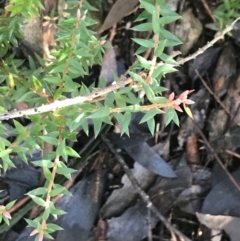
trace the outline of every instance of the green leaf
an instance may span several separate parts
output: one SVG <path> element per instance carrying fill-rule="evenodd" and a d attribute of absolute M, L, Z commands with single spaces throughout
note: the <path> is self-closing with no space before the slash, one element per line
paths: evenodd
<path fill-rule="evenodd" d="M 150 118 L 147 122 L 148 127 L 152 135 L 154 135 L 155 127 L 155 120 L 153 117 L 151 120 Z"/>
<path fill-rule="evenodd" d="M 16 168 L 15 164 L 10 160 L 9 155 L 4 155 L 2 158 L 3 164 L 3 168 L 5 173 L 9 167 L 13 167 Z"/>
<path fill-rule="evenodd" d="M 154 103 L 162 104 L 166 104 L 168 101 L 168 99 L 164 97 L 155 97 L 153 101 L 154 101 Z"/>
<path fill-rule="evenodd" d="M 76 172 L 76 170 L 71 168 L 63 167 L 58 167 L 57 169 L 57 173 L 62 175 L 66 175 L 71 174 L 75 172 Z"/>
<path fill-rule="evenodd" d="M 62 73 L 63 71 L 66 67 L 66 63 L 62 63 L 64 64 L 60 64 L 58 65 L 49 72 L 50 73 Z"/>
<path fill-rule="evenodd" d="M 148 22 L 149 23 L 143 23 L 135 26 L 131 28 L 133 31 L 148 31 L 152 29 L 152 24 Z"/>
<path fill-rule="evenodd" d="M 32 163 L 36 166 L 43 167 L 52 168 L 53 166 L 53 162 L 50 160 L 38 160 L 36 161 L 32 161 Z"/>
<path fill-rule="evenodd" d="M 59 77 L 53 76 L 47 76 L 44 80 L 49 83 L 57 85 L 61 83 L 62 81 L 63 80 Z"/>
<path fill-rule="evenodd" d="M 154 46 L 154 41 L 152 40 L 144 39 L 136 38 L 132 38 L 133 42 L 134 41 L 141 46 L 148 48 L 153 48 Z"/>
<path fill-rule="evenodd" d="M 46 203 L 43 199 L 38 197 L 34 195 L 28 194 L 34 202 L 40 206 L 45 207 L 46 207 Z"/>
<path fill-rule="evenodd" d="M 150 110 L 143 116 L 143 117 L 140 122 L 140 124 L 145 122 L 153 118 L 155 118 L 153 117 L 157 114 L 161 114 L 163 112 L 160 110 L 155 108 Z"/>
<path fill-rule="evenodd" d="M 182 44 L 182 42 L 173 34 L 169 31 L 164 29 L 163 28 L 160 34 L 162 37 L 168 40 L 174 40 L 175 42 L 179 42 L 179 44 Z"/>
<path fill-rule="evenodd" d="M 158 24 L 168 24 L 173 22 L 181 18 L 181 17 L 179 14 L 178 16 L 176 15 L 170 16 L 172 15 L 168 16 L 165 16 L 160 18 L 158 22 L 160 23 Z"/>
<path fill-rule="evenodd" d="M 25 133 L 27 130 L 27 128 L 26 128 L 19 123 L 18 121 L 14 120 L 13 121 L 15 126 L 18 133 L 21 134 Z"/>
<path fill-rule="evenodd" d="M 49 136 L 39 136 L 43 141 L 53 145 L 58 145 L 59 142 L 57 138 Z"/>
<path fill-rule="evenodd" d="M 167 16 L 175 16 L 181 18 L 181 16 L 175 12 L 171 10 L 170 9 L 166 4 L 162 4 L 161 7 L 161 15 L 165 17 L 165 16 L 169 17 Z"/>
<path fill-rule="evenodd" d="M 56 154 L 59 156 L 65 157 L 64 159 L 66 159 L 66 155 L 67 155 L 66 152 L 66 148 L 65 139 L 64 139 L 60 141 L 59 145 L 58 145 L 56 150 Z"/>
<path fill-rule="evenodd" d="M 91 112 L 95 110 L 95 106 L 89 103 L 84 103 L 80 105 L 79 105 L 81 109 L 85 112 Z"/>
<path fill-rule="evenodd" d="M 155 12 L 156 9 L 154 8 L 157 8 L 153 5 L 145 1 L 141 0 L 140 1 L 141 5 L 143 6 L 145 10 L 149 12 L 151 15 L 154 11 Z"/>
<path fill-rule="evenodd" d="M 53 189 L 50 193 L 50 195 L 51 197 L 56 196 L 62 193 L 62 194 L 66 195 L 70 195 L 70 192 L 64 187 L 58 184 L 55 184 Z"/>
<path fill-rule="evenodd" d="M 9 220 L 9 219 L 4 216 L 2 216 L 3 219 L 5 223 L 9 226 L 10 225 Z"/>
<path fill-rule="evenodd" d="M 47 220 L 49 217 L 50 213 L 50 209 L 48 206 L 47 209 L 46 207 L 42 216 L 43 220 Z"/>
<path fill-rule="evenodd" d="M 80 156 L 75 150 L 68 146 L 66 146 L 65 149 L 67 155 L 75 157 L 80 158 Z"/>
<path fill-rule="evenodd" d="M 147 51 L 149 49 L 147 47 L 141 46 L 140 46 L 135 53 L 135 54 L 139 54 L 138 55 Z"/>
<path fill-rule="evenodd" d="M 135 73 L 130 71 L 129 74 L 135 81 L 142 83 L 144 83 L 144 81 L 141 76 Z"/>
<path fill-rule="evenodd" d="M 148 100 L 152 102 L 152 101 L 155 97 L 155 95 L 152 89 L 148 84 L 144 83 L 143 86 L 145 92 L 147 96 Z"/>
<path fill-rule="evenodd" d="M 48 223 L 47 225 L 48 229 L 53 229 L 51 230 L 58 231 L 59 231 L 64 229 L 62 228 L 61 227 L 57 225 L 52 223 Z"/>
<path fill-rule="evenodd" d="M 110 113 L 110 108 L 104 107 L 100 109 L 94 113 L 89 116 L 88 118 L 95 119 L 103 118 L 104 117 L 109 116 L 111 112 Z"/>
<path fill-rule="evenodd" d="M 152 78 L 157 78 L 157 77 L 165 75 L 167 73 L 169 73 L 177 71 L 178 70 L 173 67 L 167 64 L 165 64 L 160 66 L 159 66 L 153 71 Z"/>
<path fill-rule="evenodd" d="M 62 215 L 66 214 L 66 212 L 60 209 L 57 209 L 52 202 L 51 202 L 49 206 L 50 206 L 51 214 L 54 215 Z"/>
<path fill-rule="evenodd" d="M 160 40 L 160 41 L 159 45 L 154 54 L 154 55 L 158 57 L 159 56 L 162 54 L 164 49 L 166 45 L 167 40 L 165 38 L 164 40 Z"/>
<path fill-rule="evenodd" d="M 43 172 L 46 179 L 46 180 L 51 181 L 53 178 L 52 174 L 48 168 L 47 167 L 43 167 Z"/>
<path fill-rule="evenodd" d="M 38 228 L 37 227 L 39 222 L 35 219 L 35 220 L 26 219 L 25 217 L 25 221 L 28 223 L 28 227 Z"/>
<path fill-rule="evenodd" d="M 175 114 L 174 115 L 175 111 L 174 108 L 170 107 L 169 107 L 167 111 L 165 123 L 166 127 L 173 119 Z"/>
<path fill-rule="evenodd" d="M 159 34 L 160 32 L 160 25 L 158 19 L 159 16 L 157 16 L 157 12 L 155 11 L 153 12 L 152 13 L 152 27 L 155 34 Z"/>
<path fill-rule="evenodd" d="M 178 64 L 172 57 L 164 53 L 162 53 L 159 57 L 158 55 L 159 58 L 167 63 L 172 65 L 176 65 L 177 67 Z"/>
<path fill-rule="evenodd" d="M 114 105 L 114 93 L 112 92 L 110 93 L 108 93 L 104 101 L 104 106 L 109 107 L 113 107 Z M 124 87 L 123 89 L 125 89 Z"/>
<path fill-rule="evenodd" d="M 137 56 L 137 57 L 142 66 L 146 69 L 150 69 L 151 67 L 151 62 L 142 57 L 138 55 Z"/>
<path fill-rule="evenodd" d="M 5 209 L 8 210 L 13 207 L 14 203 L 15 205 L 16 200 L 15 200 L 13 201 L 12 201 L 6 205 Z"/>
<path fill-rule="evenodd" d="M 102 121 L 103 123 L 102 118 L 98 119 L 94 119 L 92 120 L 93 122 L 94 129 L 94 133 L 95 139 L 97 137 L 101 129 L 102 123 Z"/>
<path fill-rule="evenodd" d="M 193 118 L 193 116 L 190 108 L 184 104 L 183 106 L 186 113 L 190 118 Z"/>
<path fill-rule="evenodd" d="M 12 150 L 13 149 L 5 149 L 7 150 L 0 151 L 0 158 L 1 158 L 10 154 Z"/>
<path fill-rule="evenodd" d="M 131 118 L 131 113 L 129 112 L 125 112 L 124 116 L 123 114 L 123 119 L 121 125 L 120 124 L 121 130 L 121 134 L 122 136 L 125 132 L 129 137 L 129 128 L 128 128 L 130 124 Z"/>
<path fill-rule="evenodd" d="M 24 163 L 28 164 L 28 158 L 27 158 L 25 153 L 21 152 L 19 152 L 18 155 Z"/>
<path fill-rule="evenodd" d="M 39 188 L 37 188 L 29 192 L 28 193 L 28 194 L 36 196 L 39 195 L 43 195 L 47 193 L 47 188 L 41 187 Z"/>
<path fill-rule="evenodd" d="M 81 125 L 83 129 L 87 136 L 88 136 L 89 132 L 89 125 L 87 120 L 86 120 L 81 124 L 83 125 Z"/>
<path fill-rule="evenodd" d="M 126 106 L 126 102 L 122 95 L 121 95 L 117 92 L 115 93 L 114 94 L 115 99 L 116 103 L 116 106 L 119 107 L 125 107 Z"/>
<path fill-rule="evenodd" d="M 179 119 L 177 114 L 175 110 L 174 113 L 174 115 L 172 120 L 173 120 L 176 125 L 179 126 Z"/>
<path fill-rule="evenodd" d="M 116 119 L 119 125 L 121 125 L 119 124 L 123 122 L 123 114 L 121 113 L 113 113 L 114 118 Z"/>

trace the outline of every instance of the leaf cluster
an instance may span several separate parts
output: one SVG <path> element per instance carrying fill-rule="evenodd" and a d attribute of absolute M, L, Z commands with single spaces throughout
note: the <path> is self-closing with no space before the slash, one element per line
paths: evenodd
<path fill-rule="evenodd" d="M 3 122 L 0 123 L 0 155 L 3 171 L 16 167 L 11 159 L 11 154 L 16 154 L 26 164 L 36 149 L 42 150 L 46 144 L 51 144 L 54 150 L 44 155 L 41 159 L 33 161 L 33 165 L 41 169 L 45 178 L 45 185 L 29 192 L 29 196 L 36 204 L 44 209 L 43 214 L 34 220 L 26 220 L 29 226 L 34 228 L 34 234 L 43 235 L 49 239 L 53 231 L 61 229 L 56 225 L 47 222 L 50 216 L 56 217 L 65 213 L 61 210 L 55 207 L 52 198 L 60 194 L 70 194 L 60 183 L 56 183 L 56 177 L 61 175 L 70 180 L 74 170 L 68 166 L 69 157 L 80 158 L 79 154 L 68 143 L 76 141 L 76 135 L 81 129 L 88 135 L 90 125 L 93 125 L 95 136 L 99 134 L 103 123 L 111 125 L 113 121 L 118 122 L 121 130 L 121 134 L 125 133 L 129 135 L 129 126 L 133 113 L 141 111 L 145 113 L 140 123 L 146 122 L 152 134 L 155 130 L 155 115 L 161 114 L 166 110 L 166 125 L 173 121 L 179 126 L 179 120 L 173 105 L 163 94 L 166 89 L 161 86 L 161 79 L 167 74 L 177 71 L 177 62 L 170 56 L 164 53 L 165 47 L 178 45 L 182 42 L 164 27 L 180 18 L 180 16 L 171 10 L 160 0 L 153 1 L 141 0 L 140 4 L 142 11 L 136 20 L 136 24 L 131 30 L 138 31 L 151 31 L 154 39 L 147 39 L 133 38 L 139 47 L 135 54 L 138 61 L 128 72 L 133 80 L 132 84 L 107 94 L 101 98 L 56 110 L 45 114 L 37 114 L 26 117 L 31 121 L 31 125 L 25 126 L 19 121 L 13 120 L 14 129 L 9 133 L 16 138 L 11 142 L 6 137 L 7 130 Z M 34 108 L 61 100 L 69 99 L 79 96 L 86 96 L 96 90 L 94 84 L 87 86 L 83 83 L 77 83 L 73 79 L 89 75 L 89 69 L 95 64 L 101 65 L 104 51 L 103 38 L 97 38 L 95 33 L 90 28 L 95 22 L 87 13 L 96 10 L 86 0 L 80 1 L 67 1 L 68 6 L 58 23 L 58 31 L 55 36 L 58 44 L 52 52 L 50 59 L 44 59 L 40 56 L 29 57 L 27 62 L 16 58 L 15 54 L 8 54 L 10 48 L 18 45 L 18 39 L 22 38 L 21 27 L 25 20 L 37 15 L 43 7 L 40 0 L 25 1 L 21 0 L 10 0 L 6 9 L 10 14 L 6 16 L 2 15 L 0 19 L 1 24 L 0 75 L 0 112 L 4 113 L 16 107 L 16 103 L 25 102 L 29 108 Z M 151 48 L 153 52 L 153 57 L 150 61 L 141 56 Z M 106 87 L 104 80 L 100 87 Z M 145 76 L 139 73 L 147 73 Z M 6 216 L 2 218 L 6 221 Z"/>

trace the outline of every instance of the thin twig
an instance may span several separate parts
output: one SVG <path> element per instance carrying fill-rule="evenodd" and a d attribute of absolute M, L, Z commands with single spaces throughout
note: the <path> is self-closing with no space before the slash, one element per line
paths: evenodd
<path fill-rule="evenodd" d="M 91 93 L 86 95 L 77 97 L 75 98 L 67 99 L 40 106 L 41 107 L 36 107 L 25 110 L 20 111 L 16 110 L 7 112 L 2 114 L 0 114 L 0 121 L 3 120 L 13 119 L 19 117 L 34 115 L 42 113 L 50 112 L 51 111 L 55 111 L 58 109 L 75 105 L 80 104 L 81 104 L 87 101 L 91 101 L 97 98 L 98 97 L 103 96 L 109 93 L 119 89 L 135 81 L 131 78 L 127 78 L 123 76 L 121 76 L 119 80 L 115 84 L 99 90 L 91 92 Z M 193 54 L 185 58 L 180 58 L 180 59 L 176 61 L 179 65 L 182 65 L 187 62 L 193 59 L 194 59 L 216 43 L 218 40 L 223 39 L 224 35 L 231 31 L 233 28 L 235 23 L 239 20 L 240 20 L 240 17 L 235 20 L 221 32 L 218 33 L 212 41 L 208 42 L 205 46 L 201 48 Z"/>
<path fill-rule="evenodd" d="M 202 3 L 204 7 L 213 21 L 214 22 L 216 22 L 216 19 L 210 8 L 205 0 L 201 0 Z"/>
<path fill-rule="evenodd" d="M 147 225 L 148 229 L 147 227 L 148 237 L 148 241 L 152 241 L 153 240 L 152 237 L 152 231 L 151 216 L 151 210 L 149 209 L 147 209 Z"/>
<path fill-rule="evenodd" d="M 220 159 L 211 145 L 208 141 L 207 139 L 195 121 L 192 119 L 193 122 L 195 126 L 203 140 L 208 149 L 211 151 L 218 163 L 225 172 L 229 178 L 230 180 L 235 186 L 238 190 L 239 191 L 240 191 L 240 187 L 239 185 L 228 170 L 227 169 L 221 161 Z"/>
<path fill-rule="evenodd" d="M 6 113 L 0 114 L 0 120 L 6 120 L 24 116 L 28 116 L 47 112 L 54 111 L 61 108 L 72 106 L 77 104 L 81 104 L 87 101 L 91 101 L 98 97 L 102 96 L 106 94 L 114 91 L 123 87 L 128 84 L 129 84 L 134 80 L 131 78 L 126 78 L 122 76 L 118 82 L 114 85 L 109 86 L 103 89 L 98 90 L 94 91 L 89 94 L 82 96 L 77 97 L 60 101 L 56 101 L 52 103 L 40 106 L 41 107 L 36 107 L 21 111 L 10 111 Z"/>
<path fill-rule="evenodd" d="M 216 42 L 222 39 L 223 39 L 224 35 L 225 35 L 232 30 L 233 30 L 235 23 L 240 20 L 240 17 L 235 20 L 221 32 L 217 32 L 219 33 L 215 35 L 214 39 L 209 42 L 203 47 L 199 49 L 196 52 L 189 56 L 184 58 L 180 59 L 177 61 L 179 65 L 182 65 L 187 62 L 191 60 L 196 58 L 196 57 L 204 52 L 209 48 L 213 46 Z"/>
<path fill-rule="evenodd" d="M 240 155 L 237 153 L 231 150 L 227 149 L 225 149 L 225 152 L 235 157 L 240 159 Z"/>
<path fill-rule="evenodd" d="M 114 148 L 108 139 L 104 136 L 102 136 L 102 139 L 109 149 L 114 155 L 117 160 L 121 165 L 123 167 L 124 171 L 130 180 L 136 192 L 139 194 L 146 205 L 146 207 L 152 211 L 153 213 L 157 215 L 157 216 L 162 222 L 166 227 L 166 228 L 170 230 L 180 237 L 184 239 L 182 240 L 188 241 L 192 241 L 187 237 L 180 231 L 173 226 L 158 210 L 153 204 L 150 199 L 148 195 L 142 189 L 137 180 L 132 173 L 132 172 L 128 167 L 124 160 Z"/>
<path fill-rule="evenodd" d="M 214 93 L 211 89 L 207 84 L 205 80 L 204 80 L 200 74 L 197 69 L 194 68 L 194 70 L 197 75 L 200 79 L 205 87 L 208 91 L 214 98 L 224 110 L 231 118 L 231 120 L 234 120 L 234 117 L 231 114 L 221 101 Z M 234 121 L 235 123 L 236 124 L 237 124 L 236 121 Z"/>

